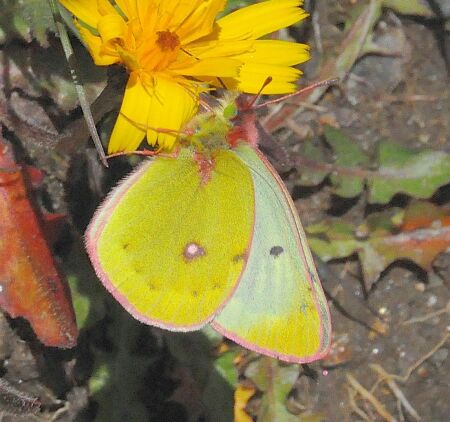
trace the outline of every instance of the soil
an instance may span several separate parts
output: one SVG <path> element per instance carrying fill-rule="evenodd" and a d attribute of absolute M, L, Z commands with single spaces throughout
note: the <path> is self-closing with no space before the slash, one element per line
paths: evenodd
<path fill-rule="evenodd" d="M 129 420 L 137 420 L 141 406 L 150 421 L 214 421 L 203 414 L 199 389 L 190 378 L 194 368 L 184 363 L 183 350 L 192 353 L 192 346 L 180 347 L 179 337 L 135 322 L 112 301 L 96 279 L 83 251 L 82 235 L 97 205 L 111 187 L 132 168 L 128 159 L 115 160 L 107 171 L 100 164 L 88 138 L 67 73 L 59 41 L 50 34 L 48 49 L 36 43 L 13 40 L 0 48 L 0 121 L 3 126 L 3 136 L 15 145 L 18 159 L 41 169 L 45 175 L 44 187 L 38 194 L 39 205 L 48 211 L 66 214 L 67 224 L 54 249 L 59 264 L 66 274 L 83 280 L 80 289 L 88 289 L 93 301 L 77 346 L 70 350 L 47 348 L 40 344 L 25 321 L 0 315 L 0 374 L 5 384 L 0 383 L 0 412 L 3 421 L 94 421 L 104 397 L 91 383 L 101 357 L 116 349 L 136 358 L 129 368 L 116 368 L 122 376 L 142 370 L 140 387 L 132 386 L 128 382 L 106 391 L 119 402 L 124 388 L 136 388 L 135 401 L 118 405 L 128 407 Z M 390 420 L 377 406 L 400 421 L 420 420 L 437 422 L 450 420 L 450 322 L 449 317 L 450 253 L 443 253 L 435 261 L 430 273 L 408 262 L 393 263 L 369 291 L 363 287 L 360 264 L 355 258 L 326 264 L 331 276 L 321 276 L 324 287 L 335 299 L 330 305 L 333 327 L 333 350 L 328 358 L 302 369 L 289 401 L 291 407 L 321 418 L 311 420 L 337 421 Z M 357 141 L 365 151 L 373 151 L 380 139 L 389 138 L 409 147 L 428 148 L 450 152 L 449 52 L 450 36 L 445 30 L 445 17 L 426 18 L 400 15 L 385 9 L 374 29 L 374 42 L 393 54 L 370 54 L 359 59 L 344 80 L 330 89 L 317 103 L 297 115 L 289 116 L 275 135 L 282 146 L 292 155 L 298 154 L 304 140 L 323 136 L 322 122 L 331 122 Z M 344 38 L 344 23 L 356 1 L 308 1 L 320 29 L 320 35 L 310 22 L 290 35 L 311 45 L 313 58 L 304 68 L 306 80 L 313 80 L 326 59 L 338 51 Z M 335 197 L 327 181 L 312 189 L 296 185 L 296 169 L 291 169 L 282 175 L 294 199 L 305 226 L 329 216 L 338 216 L 349 222 L 362 222 L 371 210 L 362 196 L 350 201 Z M 113 123 L 123 87 L 123 75 L 114 80 L 104 93 L 106 72 L 91 65 L 82 47 L 74 40 L 88 90 L 101 131 L 104 141 Z M 431 201 L 440 206 L 449 205 L 450 184 L 437 190 Z M 384 208 L 405 205 L 410 199 L 399 195 Z M 380 382 L 380 371 L 405 377 Z M 117 314 L 127 329 L 116 327 Z M 366 389 L 367 395 L 355 394 L 359 387 Z M 33 403 L 37 396 L 41 403 L 40 411 Z M 444 10 L 447 5 L 429 1 Z M 222 390 L 225 397 L 233 392 Z"/>

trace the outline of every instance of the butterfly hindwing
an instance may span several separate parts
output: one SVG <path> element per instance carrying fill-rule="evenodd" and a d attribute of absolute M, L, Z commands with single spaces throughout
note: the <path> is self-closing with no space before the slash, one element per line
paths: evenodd
<path fill-rule="evenodd" d="M 247 265 L 235 294 L 212 323 L 213 327 L 226 336 L 249 349 L 292 362 L 307 362 L 318 359 L 326 353 L 329 347 L 331 330 L 327 302 L 322 290 L 300 221 L 291 199 L 282 181 L 261 153 L 246 145 L 240 145 L 235 151 L 251 171 L 255 188 L 255 228 Z"/>
<path fill-rule="evenodd" d="M 146 323 L 172 330 L 194 330 L 205 324 L 219 311 L 234 292 L 245 264 L 245 258 L 253 230 L 254 219 L 253 184 L 250 172 L 235 154 L 226 150 L 219 150 L 212 161 L 200 164 L 191 150 L 182 149 L 177 158 L 158 157 L 145 163 L 119 185 L 98 210 L 86 234 L 87 249 L 99 278 L 116 299 L 136 318 Z"/>

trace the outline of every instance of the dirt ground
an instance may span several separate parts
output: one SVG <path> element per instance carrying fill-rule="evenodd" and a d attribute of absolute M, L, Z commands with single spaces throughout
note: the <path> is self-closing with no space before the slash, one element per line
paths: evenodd
<path fill-rule="evenodd" d="M 82 249 L 82 235 L 97 205 L 111 186 L 132 168 L 126 159 L 116 160 L 107 171 L 101 167 L 83 129 L 74 94 L 65 88 L 69 83 L 59 41 L 50 35 L 50 49 L 15 39 L 0 47 L 0 120 L 3 126 L 3 136 L 15 145 L 20 158 L 42 170 L 45 175 L 44 187 L 37 200 L 46 210 L 66 214 L 67 224 L 54 249 L 59 263 L 67 276 L 83 280 L 82 285 L 70 283 L 96 302 L 84 305 L 89 310 L 76 347 L 70 350 L 47 348 L 40 344 L 25 321 L 0 316 L 0 376 L 9 387 L 0 387 L 0 413 L 3 421 L 91 421 L 108 396 L 138 416 L 141 406 L 146 417 L 130 416 L 128 420 L 175 421 L 216 421 L 204 415 L 198 388 L 191 385 L 192 364 L 185 365 L 182 353 L 192 349 L 180 347 L 178 336 L 140 325 L 115 305 L 95 277 Z M 450 421 L 449 296 L 450 280 L 450 253 L 437 256 L 430 273 L 407 261 L 397 262 L 389 266 L 368 292 L 363 286 L 360 263 L 355 257 L 326 264 L 328 274 L 321 276 L 324 288 L 334 299 L 330 306 L 333 328 L 333 347 L 329 358 L 299 369 L 299 376 L 289 396 L 288 407 L 303 413 L 294 420 L 353 421 Z M 450 153 L 450 104 L 449 100 L 450 36 L 444 25 L 450 14 L 448 2 L 430 2 L 442 11 L 441 17 L 404 16 L 386 8 L 374 27 L 373 39 L 384 53 L 365 55 L 354 63 L 345 79 L 330 89 L 318 102 L 287 118 L 273 134 L 292 156 L 298 154 L 305 139 L 319 139 L 323 136 L 322 122 L 331 122 L 356 140 L 365 151 L 372 151 L 381 138 L 390 138 L 408 147 L 433 149 Z M 334 195 L 327 179 L 318 186 L 304 188 L 296 182 L 297 168 L 282 173 L 306 227 L 331 215 L 353 223 L 363 222 L 369 212 L 404 205 L 410 200 L 404 195 L 398 195 L 386 206 L 369 206 L 363 195 L 347 201 Z M 339 53 L 345 36 L 345 23 L 358 0 L 307 2 L 314 18 L 290 35 L 311 45 L 313 59 L 304 66 L 305 80 L 313 80 L 329 57 Z M 92 382 L 92 374 L 100 384 L 99 363 L 107 365 L 113 348 L 136 358 L 130 367 L 114 367 L 116 381 L 134 371 L 141 371 L 139 386 L 125 382 L 102 390 Z M 104 140 L 114 121 L 111 111 L 119 107 L 121 78 L 94 108 Z M 94 101 L 105 86 L 105 70 L 93 68 L 79 45 L 76 49 L 84 68 L 89 97 Z M 431 201 L 440 206 L 449 205 L 450 185 L 437 189 Z M 32 397 L 38 397 L 42 403 L 41 411 L 33 412 Z M 131 402 L 126 390 L 134 388 L 136 392 Z M 105 413 L 99 420 L 116 420 Z M 229 408 L 222 420 L 232 417 Z M 387 377 L 386 373 L 399 375 L 399 378 Z M 223 390 L 223 397 L 233 393 Z M 18 393 L 25 395 L 17 402 Z"/>

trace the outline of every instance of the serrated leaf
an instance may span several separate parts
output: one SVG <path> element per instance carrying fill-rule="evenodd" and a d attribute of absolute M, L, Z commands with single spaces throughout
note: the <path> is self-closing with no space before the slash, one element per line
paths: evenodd
<path fill-rule="evenodd" d="M 308 238 L 308 243 L 312 250 L 321 257 L 323 261 L 348 257 L 357 251 L 359 247 L 359 241 L 354 237 L 355 228 L 349 224 L 338 220 L 330 220 L 328 221 L 324 221 L 318 224 L 307 227 L 306 230 L 309 235 Z"/>
<path fill-rule="evenodd" d="M 379 144 L 379 167 L 378 171 L 371 174 L 368 181 L 369 187 L 369 203 L 388 203 L 396 193 L 403 193 L 408 194 L 414 197 L 423 199 L 431 197 L 438 188 L 450 182 L 450 155 L 443 152 L 430 150 L 425 150 L 418 152 L 407 148 L 390 141 L 385 141 Z"/>
<path fill-rule="evenodd" d="M 368 163 L 368 158 L 356 142 L 347 136 L 340 130 L 330 126 L 325 126 L 324 133 L 326 139 L 328 143 L 333 149 L 335 156 L 335 165 L 342 167 L 358 168 Z M 357 196 L 362 192 L 364 186 L 364 182 L 363 178 L 357 176 L 334 173 L 329 177 L 335 189 L 335 193 L 341 197 L 350 198 Z"/>
<path fill-rule="evenodd" d="M 442 151 L 411 149 L 391 141 L 381 141 L 378 146 L 378 152 L 376 160 L 371 160 L 359 146 L 356 141 L 345 135 L 341 130 L 331 127 L 325 127 L 325 135 L 328 145 L 332 148 L 335 158 L 334 163 L 328 162 L 322 149 L 310 142 L 306 143 L 300 157 L 297 158 L 298 167 L 301 168 L 301 177 L 297 180 L 300 184 L 309 186 L 320 184 L 328 174 L 336 195 L 348 198 L 354 197 L 361 194 L 366 183 L 368 191 L 368 202 L 373 203 L 387 203 L 398 193 L 406 194 L 418 199 L 425 199 L 431 197 L 437 189 L 446 184 L 450 183 L 450 155 Z M 371 170 L 377 162 L 378 170 Z"/>
<path fill-rule="evenodd" d="M 387 267 L 395 261 L 407 259 L 412 261 L 426 270 L 430 270 L 433 261 L 437 255 L 450 247 L 450 212 L 439 208 L 431 204 L 415 201 L 403 212 L 399 211 L 397 215 L 393 215 L 391 210 L 371 216 L 372 222 L 368 221 L 365 226 L 368 230 L 364 238 L 357 238 L 358 230 L 347 227 L 346 233 L 342 232 L 344 227 L 339 220 L 330 220 L 327 225 L 323 222 L 319 225 L 313 226 L 311 231 L 307 229 L 309 234 L 308 241 L 312 249 L 316 253 L 325 261 L 357 254 L 361 262 L 366 289 L 369 289 Z"/>

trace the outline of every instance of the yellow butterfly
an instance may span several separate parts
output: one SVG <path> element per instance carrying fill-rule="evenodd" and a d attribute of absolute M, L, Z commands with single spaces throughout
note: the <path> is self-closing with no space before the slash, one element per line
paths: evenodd
<path fill-rule="evenodd" d="M 234 97 L 223 99 L 220 106 L 197 117 L 192 124 L 195 130 L 175 157 L 159 155 L 146 161 L 112 191 L 96 213 L 86 232 L 86 246 L 95 270 L 105 286 L 130 314 L 142 322 L 173 331 L 195 331 L 208 323 L 222 334 L 249 349 L 290 362 L 309 362 L 323 357 L 330 347 L 331 329 L 328 307 L 301 224 L 293 203 L 280 177 L 250 139 L 246 139 L 244 127 L 237 127 L 242 139 L 233 139 L 236 105 Z"/>

